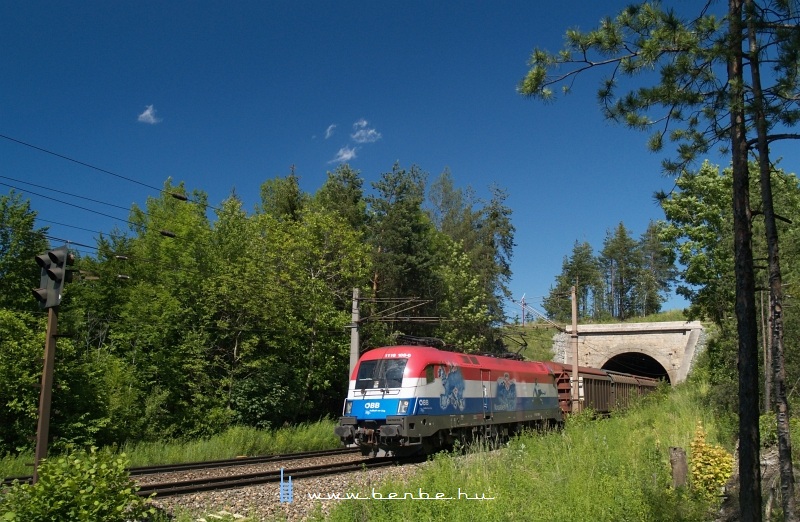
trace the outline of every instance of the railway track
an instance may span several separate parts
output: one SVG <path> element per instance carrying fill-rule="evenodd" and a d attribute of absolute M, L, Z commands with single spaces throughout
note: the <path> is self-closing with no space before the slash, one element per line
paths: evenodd
<path fill-rule="evenodd" d="M 283 454 L 276 454 L 263 456 L 249 457 L 244 457 L 211 461 L 143 467 L 129 468 L 130 476 L 138 476 L 150 474 L 186 471 L 193 470 L 240 466 L 301 459 L 351 454 L 361 451 L 356 448 L 337 448 L 339 449 L 313 451 Z"/>
<path fill-rule="evenodd" d="M 229 489 L 280 481 L 282 477 L 287 480 L 289 476 L 294 480 L 300 478 L 316 477 L 395 465 L 397 461 L 392 458 L 380 458 L 360 461 L 328 464 L 309 466 L 283 470 L 283 476 L 280 470 L 274 470 L 233 476 L 211 477 L 189 480 L 145 485 L 136 493 L 144 498 L 154 494 L 158 498 L 212 490 Z"/>
<path fill-rule="evenodd" d="M 357 448 L 340 448 L 331 450 L 324 450 L 250 457 L 243 457 L 210 461 L 128 468 L 131 476 L 140 476 L 153 474 L 232 467 L 302 459 L 350 454 L 359 452 Z M 3 480 L 0 487 L 12 485 L 15 480 L 21 483 L 31 483 L 33 476 L 21 476 L 19 477 L 10 477 Z"/>

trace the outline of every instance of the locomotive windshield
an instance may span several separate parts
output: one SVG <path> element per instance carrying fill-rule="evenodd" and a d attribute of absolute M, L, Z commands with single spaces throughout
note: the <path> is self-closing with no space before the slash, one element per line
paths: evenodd
<path fill-rule="evenodd" d="M 402 383 L 403 374 L 408 358 L 395 358 L 393 359 L 370 360 L 361 362 L 359 368 L 356 381 L 356 389 L 387 388 L 393 388 L 400 387 Z"/>

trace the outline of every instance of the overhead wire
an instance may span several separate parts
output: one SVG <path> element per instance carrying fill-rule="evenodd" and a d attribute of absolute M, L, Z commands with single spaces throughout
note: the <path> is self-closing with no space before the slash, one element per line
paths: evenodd
<path fill-rule="evenodd" d="M 184 194 L 165 191 L 165 190 L 140 181 L 85 162 L 70 157 L 32 144 L 0 133 L 0 138 L 4 139 L 65 160 L 97 171 L 106 174 L 122 179 L 171 196 L 180 199 L 189 200 Z"/>
<path fill-rule="evenodd" d="M 51 220 L 49 220 L 37 217 L 36 220 L 40 222 L 49 223 L 61 226 L 98 234 L 106 234 L 106 233 L 82 227 L 67 224 Z"/>
<path fill-rule="evenodd" d="M 88 208 L 42 194 L 25 189 L 6 183 L 0 182 L 0 185 L 8 187 L 25 193 L 30 194 L 63 204 L 99 215 L 124 222 L 136 226 L 138 225 L 125 219 Z"/>
<path fill-rule="evenodd" d="M 19 191 L 23 193 L 30 194 L 63 204 L 89 212 L 116 220 L 124 222 L 134 227 L 140 227 L 151 232 L 153 229 L 142 224 L 132 222 L 126 219 L 115 216 L 55 198 L 6 183 L 0 181 L 0 186 L 6 186 Z M 157 231 L 162 235 L 172 238 L 183 240 L 185 239 L 169 231 L 163 230 Z M 52 189 L 46 189 L 64 194 L 85 199 L 91 199 Z M 103 203 L 108 205 L 123 208 L 109 203 Z M 146 212 L 142 213 L 150 217 Z"/>
<path fill-rule="evenodd" d="M 116 208 L 127 211 L 131 211 L 129 207 L 125 207 L 118 205 L 87 197 L 78 195 L 29 182 L 6 176 L 0 175 L 0 178 L 9 180 L 42 189 L 69 196 Z M 22 191 L 27 191 L 24 189 L 6 184 L 0 183 L 6 186 Z M 148 215 L 146 212 L 142 211 L 144 215 Z"/>
<path fill-rule="evenodd" d="M 0 133 L 0 138 L 67 161 L 83 166 L 108 175 L 134 183 L 170 196 L 180 200 L 202 205 L 206 208 L 219 210 L 206 202 L 202 203 L 190 199 L 184 194 L 168 191 L 100 167 L 16 138 Z M 136 227 L 142 227 L 146 230 L 151 230 L 144 225 L 134 223 L 128 220 L 107 214 L 48 196 L 8 184 L 0 182 L 0 185 L 4 186 L 80 209 L 123 222 Z M 5 176 L 0 176 L 0 178 L 6 179 L 62 194 L 113 207 L 128 210 L 129 208 L 66 192 Z M 165 236 L 178 239 L 183 239 L 168 231 L 161 230 L 160 233 Z M 48 236 L 73 244 L 96 249 L 96 247 L 80 244 L 59 238 Z M 425 303 L 420 303 L 409 307 L 414 308 L 420 306 Z M 438 318 L 424 318 L 428 319 L 440 319 Z"/>
<path fill-rule="evenodd" d="M 107 254 L 107 261 L 116 260 L 120 262 L 129 261 L 137 263 L 147 263 L 161 270 L 178 271 L 186 273 L 202 274 L 202 270 L 186 267 L 165 265 L 159 260 L 133 255 L 129 253 L 111 252 Z M 39 236 L 44 238 L 51 242 L 64 243 L 68 245 L 71 250 L 89 255 L 95 255 L 99 253 L 100 247 L 81 243 L 49 233 L 42 234 L 35 231 L 24 231 L 31 236 Z M 60 225 L 92 232 L 103 233 L 83 228 L 59 223 Z M 14 230 L 14 227 L 0 224 L 0 228 Z M 88 248 L 96 252 L 95 253 L 79 249 L 74 247 Z M 48 220 L 41 221 L 52 222 Z"/>
<path fill-rule="evenodd" d="M 159 192 L 170 196 L 181 201 L 202 205 L 204 209 L 219 210 L 206 202 L 201 202 L 190 199 L 186 194 L 165 190 L 124 175 L 97 166 L 22 140 L 0 133 L 0 138 L 32 149 L 97 171 Z M 34 195 L 106 217 L 127 223 L 133 226 L 141 226 L 148 230 L 153 230 L 143 225 L 133 223 L 128 220 L 107 214 L 25 189 L 0 182 L 0 185 L 5 186 Z M 2 178 L 77 198 L 129 211 L 129 208 L 70 193 L 5 176 L 0 176 Z M 159 232 L 162 236 L 178 239 L 184 239 L 167 230 L 160 230 Z M 146 212 L 142 211 L 143 215 L 149 216 Z"/>
<path fill-rule="evenodd" d="M 0 134 L 1 138 L 32 149 L 94 170 L 151 189 L 179 200 L 197 204 L 202 204 L 205 209 L 220 210 L 206 202 L 202 203 L 191 199 L 184 194 L 168 191 L 80 160 L 53 151 L 4 134 Z M 6 186 L 21 192 L 30 194 L 116 220 L 121 221 L 136 227 L 142 227 L 146 230 L 150 230 L 148 227 L 111 215 L 9 184 L 0 182 L 1 186 Z M 128 211 L 129 208 L 47 187 L 24 181 L 7 176 L 0 176 L 0 178 L 69 196 L 104 205 Z M 52 235 L 46 234 L 43 236 L 49 240 L 62 241 L 73 246 L 78 246 L 98 250 L 98 247 L 75 242 Z M 102 232 L 42 219 L 37 217 L 41 221 L 95 233 L 102 234 Z M 225 329 L 212 327 L 211 329 L 246 332 L 262 332 L 267 330 L 245 329 Z M 162 229 L 161 234 L 170 238 L 184 239 Z M 140 258 L 133 258 L 138 262 L 148 262 L 159 263 L 157 261 Z M 187 271 L 186 267 L 166 267 L 173 270 Z M 119 258 L 132 259 L 127 256 L 115 256 Z M 200 270 L 188 270 L 199 274 Z M 146 212 L 142 211 L 143 215 L 150 216 Z M 339 333 L 338 329 L 334 332 Z"/>

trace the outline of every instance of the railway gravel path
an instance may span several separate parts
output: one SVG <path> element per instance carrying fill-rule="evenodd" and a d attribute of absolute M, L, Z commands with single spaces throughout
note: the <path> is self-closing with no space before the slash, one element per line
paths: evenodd
<path fill-rule="evenodd" d="M 315 513 L 325 514 L 349 492 L 356 491 L 364 498 L 371 494 L 372 486 L 381 483 L 384 478 L 405 478 L 425 463 L 416 463 L 383 467 L 320 477 L 292 479 L 292 502 L 280 502 L 280 483 L 270 483 L 232 489 L 216 490 L 152 499 L 152 504 L 170 513 L 189 510 L 196 520 L 218 520 L 226 515 L 229 519 L 246 519 L 252 521 L 277 520 L 300 521 L 308 518 Z M 202 478 L 280 470 L 281 463 L 285 469 L 345 462 L 356 462 L 365 460 L 360 454 L 319 457 L 299 460 L 233 468 L 224 468 L 142 476 L 135 478 L 140 485 Z M 289 481 L 287 473 L 285 485 Z"/>

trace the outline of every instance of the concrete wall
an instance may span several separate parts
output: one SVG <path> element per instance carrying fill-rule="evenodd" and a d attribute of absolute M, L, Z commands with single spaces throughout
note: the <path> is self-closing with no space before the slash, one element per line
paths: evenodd
<path fill-rule="evenodd" d="M 676 384 L 686 379 L 696 355 L 705 342 L 704 329 L 699 321 L 687 322 L 673 322 L 600 324 L 596 325 L 578 325 L 578 365 L 600 368 L 614 356 L 626 353 L 642 353 L 655 359 L 666 371 L 672 383 Z M 572 355 L 570 347 L 571 325 L 567 325 L 567 333 L 558 333 L 554 339 L 554 360 L 572 364 Z"/>

